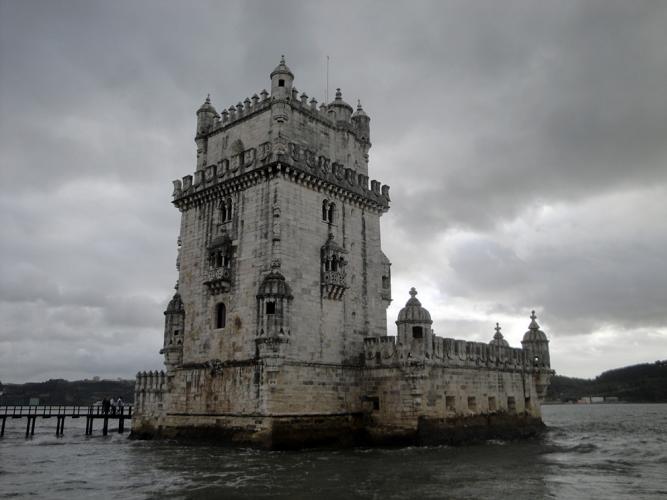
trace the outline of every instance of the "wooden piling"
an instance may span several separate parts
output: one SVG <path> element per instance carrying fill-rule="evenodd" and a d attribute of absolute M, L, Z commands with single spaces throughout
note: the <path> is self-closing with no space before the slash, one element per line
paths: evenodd
<path fill-rule="evenodd" d="M 105 437 L 108 433 L 108 416 L 105 415 L 103 421 L 103 434 Z"/>
<path fill-rule="evenodd" d="M 5 428 L 6 416 L 3 416 L 2 419 L 2 421 L 0 429 L 0 437 L 3 437 L 4 435 Z"/>

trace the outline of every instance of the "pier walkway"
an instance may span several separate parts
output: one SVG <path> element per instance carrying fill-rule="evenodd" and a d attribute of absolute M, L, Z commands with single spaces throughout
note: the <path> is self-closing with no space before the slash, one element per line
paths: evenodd
<path fill-rule="evenodd" d="M 64 432 L 65 419 L 69 417 L 75 419 L 86 418 L 86 435 L 92 435 L 94 420 L 102 420 L 102 434 L 107 436 L 109 420 L 118 420 L 118 433 L 123 433 L 125 428 L 125 420 L 132 419 L 132 406 L 128 405 L 113 412 L 104 413 L 101 405 L 80 406 L 62 405 L 0 405 L 0 437 L 4 436 L 5 428 L 7 419 L 18 419 L 27 418 L 25 438 L 29 437 L 34 435 L 36 421 L 38 417 L 42 419 L 56 418 L 56 436 L 62 436 Z"/>

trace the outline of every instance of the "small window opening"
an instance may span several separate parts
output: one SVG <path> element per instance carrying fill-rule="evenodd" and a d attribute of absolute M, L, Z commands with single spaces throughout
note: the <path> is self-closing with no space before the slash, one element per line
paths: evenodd
<path fill-rule="evenodd" d="M 533 365 L 537 367 L 540 363 L 540 357 L 538 356 L 534 356 L 533 361 Z"/>
<path fill-rule="evenodd" d="M 531 405 L 531 399 L 530 397 L 526 397 L 525 400 L 525 408 L 526 410 L 530 410 L 532 408 Z"/>
<path fill-rule="evenodd" d="M 446 396 L 445 398 L 445 402 L 446 410 L 449 411 L 455 411 L 456 407 L 456 403 L 455 396 Z"/>
<path fill-rule="evenodd" d="M 279 87 L 284 87 L 285 85 L 285 80 L 283 79 L 279 79 L 278 84 Z"/>
<path fill-rule="evenodd" d="M 179 336 L 180 332 L 181 331 L 177 329 L 175 330 L 174 331 L 174 336 L 177 336 L 175 337 Z"/>
<path fill-rule="evenodd" d="M 516 410 L 516 402 L 514 397 L 509 397 L 508 396 L 507 401 L 508 412 L 515 412 Z"/>
<path fill-rule="evenodd" d="M 472 411 L 476 411 L 477 409 L 476 398 L 474 397 L 468 397 L 468 409 Z"/>
<path fill-rule="evenodd" d="M 488 403 L 489 411 L 491 412 L 495 412 L 497 408 L 496 405 L 496 398 L 492 396 L 491 395 L 488 399 Z"/>
<path fill-rule="evenodd" d="M 412 329 L 412 335 L 414 339 L 419 339 L 423 338 L 423 328 L 420 326 L 413 326 Z"/>
<path fill-rule="evenodd" d="M 327 220 L 330 224 L 333 224 L 334 222 L 335 206 L 334 204 L 331 204 L 328 209 L 328 213 Z"/>
<path fill-rule="evenodd" d="M 221 252 L 216 252 L 215 257 L 215 266 L 219 268 L 220 267 L 222 267 L 223 263 L 223 257 Z"/>
<path fill-rule="evenodd" d="M 322 204 L 322 219 L 323 221 L 327 221 L 328 208 L 328 204 L 327 200 L 324 200 Z"/>
<path fill-rule="evenodd" d="M 217 329 L 224 328 L 226 321 L 226 308 L 223 302 L 216 305 L 216 309 L 215 324 Z"/>
<path fill-rule="evenodd" d="M 223 259 L 223 264 L 225 268 L 229 268 L 230 266 L 230 260 L 229 256 L 225 255 Z"/>
<path fill-rule="evenodd" d="M 269 315 L 274 315 L 276 311 L 276 306 L 275 302 L 267 302 L 266 305 L 266 314 Z"/>
<path fill-rule="evenodd" d="M 382 288 L 384 289 L 388 289 L 389 287 L 389 280 L 388 276 L 382 276 Z"/>
<path fill-rule="evenodd" d="M 331 270 L 333 271 L 337 271 L 338 267 L 338 260 L 334 257 L 331 262 Z"/>

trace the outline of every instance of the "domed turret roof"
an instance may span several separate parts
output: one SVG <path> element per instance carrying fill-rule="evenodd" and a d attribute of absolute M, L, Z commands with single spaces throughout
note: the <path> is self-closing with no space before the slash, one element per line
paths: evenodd
<path fill-rule="evenodd" d="M 274 75 L 279 74 L 287 74 L 294 78 L 294 75 L 285 62 L 285 56 L 283 55 L 282 54 L 281 59 L 279 64 L 271 73 L 269 78 L 273 78 Z"/>
<path fill-rule="evenodd" d="M 284 297 L 290 299 L 292 298 L 291 289 L 287 283 L 285 278 L 279 270 L 279 265 L 274 265 L 270 273 L 265 277 L 260 286 L 257 296 L 260 297 Z"/>
<path fill-rule="evenodd" d="M 232 240 L 227 232 L 223 232 L 213 239 L 210 243 L 208 248 L 211 249 L 230 246 L 232 244 Z"/>
<path fill-rule="evenodd" d="M 509 343 L 505 340 L 503 336 L 500 332 L 501 328 L 498 323 L 496 323 L 495 332 L 493 339 L 490 341 L 490 345 L 494 346 L 505 347 L 509 347 Z"/>
<path fill-rule="evenodd" d="M 169 303 L 165 312 L 165 314 L 169 314 L 180 313 L 184 311 L 184 306 L 179 292 L 177 291 Z"/>
<path fill-rule="evenodd" d="M 217 112 L 214 107 L 211 103 L 210 96 L 210 94 L 208 94 L 205 100 L 205 101 L 199 109 L 198 108 L 197 114 L 205 112 L 209 112 L 214 114 L 217 115 Z"/>
<path fill-rule="evenodd" d="M 534 309 L 530 315 L 531 321 L 528 331 L 524 335 L 522 342 L 548 342 L 546 335 L 542 330 L 541 332 L 539 325 L 536 320 L 537 319 Z"/>
<path fill-rule="evenodd" d="M 348 253 L 346 250 L 335 242 L 333 232 L 329 232 L 327 240 L 322 248 L 325 252 L 341 254 L 342 253 Z"/>
<path fill-rule="evenodd" d="M 357 110 L 353 113 L 352 118 L 369 118 L 368 116 L 363 109 L 360 100 L 358 100 Z"/>
<path fill-rule="evenodd" d="M 422 307 L 420 301 L 416 298 L 417 292 L 414 287 L 409 291 L 411 298 L 406 303 L 405 307 L 399 312 L 397 322 L 424 323 L 431 324 L 432 322 L 429 311 Z"/>
<path fill-rule="evenodd" d="M 334 101 L 329 104 L 329 106 L 333 106 L 342 107 L 348 108 L 351 113 L 353 110 L 352 106 L 350 104 L 343 100 L 342 95 L 341 89 L 337 87 Z"/>

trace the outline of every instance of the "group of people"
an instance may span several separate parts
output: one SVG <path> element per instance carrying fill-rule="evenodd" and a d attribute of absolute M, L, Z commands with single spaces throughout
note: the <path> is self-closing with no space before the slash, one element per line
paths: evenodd
<path fill-rule="evenodd" d="M 122 415 L 124 403 L 120 396 L 116 399 L 105 397 L 102 401 L 102 412 L 105 414 L 114 414 L 118 413 Z"/>

